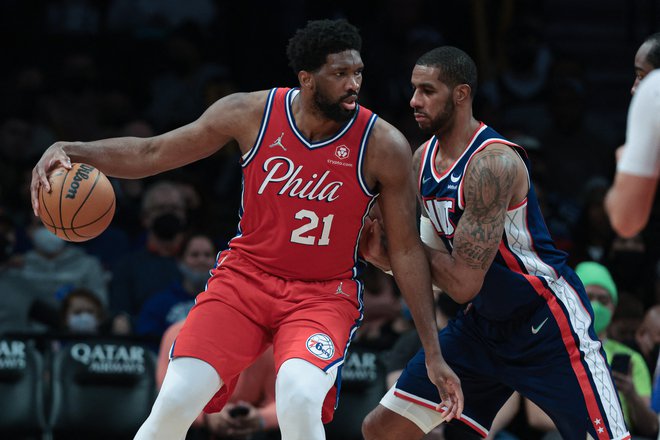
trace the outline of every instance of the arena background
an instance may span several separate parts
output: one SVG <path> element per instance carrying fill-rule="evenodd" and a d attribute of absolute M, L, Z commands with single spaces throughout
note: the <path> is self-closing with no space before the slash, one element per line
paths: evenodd
<path fill-rule="evenodd" d="M 599 204 L 614 172 L 614 150 L 624 142 L 626 115 L 634 76 L 633 58 L 643 38 L 660 30 L 660 1 L 654 0 L 464 0 L 305 1 L 139 0 L 3 0 L 0 4 L 0 49 L 4 61 L 0 76 L 0 214 L 10 218 L 17 230 L 13 255 L 17 260 L 32 249 L 29 232 L 36 222 L 30 210 L 28 188 L 31 168 L 46 147 L 56 140 L 88 140 L 121 135 L 152 135 L 194 120 L 210 103 L 227 93 L 296 85 L 296 78 L 287 64 L 285 49 L 289 36 L 309 19 L 345 17 L 362 31 L 362 56 L 366 66 L 360 102 L 402 130 L 414 148 L 424 140 L 416 126 L 408 104 L 411 94 L 409 76 L 416 57 L 437 45 L 448 44 L 463 48 L 478 62 L 480 82 L 474 109 L 477 117 L 527 148 L 534 162 L 534 178 L 542 199 L 546 219 L 557 245 L 571 253 L 571 265 L 586 259 L 599 259 L 610 268 L 620 288 L 637 302 L 627 310 L 634 319 L 659 302 L 657 214 L 632 250 L 613 249 L 614 238 L 602 218 L 589 216 L 589 209 Z M 78 246 L 100 259 L 110 284 L 114 266 L 125 254 L 140 246 L 143 230 L 139 218 L 139 198 L 146 185 L 165 178 L 189 185 L 197 194 L 197 203 L 189 208 L 195 228 L 208 234 L 220 249 L 236 231 L 240 178 L 237 150 L 229 146 L 210 159 L 132 185 L 113 179 L 118 196 L 118 209 L 112 229 L 127 240 L 122 248 L 111 234 Z M 0 403 L 0 438 L 40 438 L 47 432 L 52 404 L 47 404 L 43 419 L 27 421 L 34 433 L 2 431 L 21 406 L 35 403 L 27 397 L 50 378 L 54 355 L 49 354 L 59 329 L 31 328 L 28 333 L 0 324 L 0 330 L 27 344 L 24 348 L 9 341 L 0 347 L 0 353 L 21 365 L 22 353 L 33 345 L 42 356 L 34 380 L 26 380 L 23 390 Z M 84 438 L 102 438 L 102 413 L 74 419 L 58 438 L 76 438 L 76 423 L 93 420 Z M 342 414 L 362 415 L 365 390 L 358 389 L 354 400 L 347 396 Z M 122 368 L 149 369 L 153 359 L 129 351 Z M 156 346 L 158 342 L 131 334 L 121 340 Z M 521 440 L 541 437 L 522 427 L 517 432 Z M 354 368 L 367 369 L 367 357 L 353 359 Z M 331 438 L 350 438 L 335 426 Z M 10 315 L 12 302 L 6 300 L 0 306 Z M 356 420 L 349 420 L 344 432 L 355 430 Z M 84 356 L 91 348 L 78 347 L 80 356 Z M 52 386 L 42 399 L 49 400 L 53 392 Z M 79 403 L 81 413 L 91 403 Z M 76 342 L 93 344 L 80 337 Z"/>

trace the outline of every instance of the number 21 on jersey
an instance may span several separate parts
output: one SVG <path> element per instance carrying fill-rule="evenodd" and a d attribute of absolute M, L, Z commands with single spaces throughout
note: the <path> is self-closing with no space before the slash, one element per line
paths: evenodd
<path fill-rule="evenodd" d="M 299 220 L 307 220 L 307 222 L 300 227 L 292 231 L 290 241 L 294 243 L 313 246 L 314 245 L 324 246 L 330 244 L 330 233 L 334 216 L 333 213 L 322 218 L 322 222 L 323 224 L 320 232 L 320 236 L 318 235 L 319 223 L 319 217 L 315 212 L 308 210 L 300 210 L 295 214 L 295 218 Z"/>

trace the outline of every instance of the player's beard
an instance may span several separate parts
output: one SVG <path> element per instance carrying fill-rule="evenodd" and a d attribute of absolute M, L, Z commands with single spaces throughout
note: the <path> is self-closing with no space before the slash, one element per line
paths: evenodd
<path fill-rule="evenodd" d="M 357 108 L 352 110 L 347 110 L 341 106 L 341 101 L 352 96 L 357 96 L 357 94 L 350 93 L 341 97 L 340 99 L 334 102 L 326 95 L 321 91 L 317 89 L 314 94 L 314 103 L 321 113 L 330 120 L 341 123 L 348 121 L 352 118 Z"/>
<path fill-rule="evenodd" d="M 450 98 L 445 104 L 444 108 L 437 117 L 431 120 L 430 125 L 420 128 L 424 134 L 429 135 L 441 133 L 446 132 L 453 122 L 455 109 L 455 105 Z"/>

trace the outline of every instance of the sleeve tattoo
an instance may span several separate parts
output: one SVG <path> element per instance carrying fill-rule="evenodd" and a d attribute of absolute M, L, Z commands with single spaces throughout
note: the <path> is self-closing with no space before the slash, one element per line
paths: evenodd
<path fill-rule="evenodd" d="M 487 270 L 495 256 L 502 237 L 506 212 L 511 199 L 517 172 L 515 158 L 499 149 L 486 150 L 474 157 L 474 161 L 465 177 L 464 191 L 465 195 L 465 211 L 460 220 L 455 239 L 455 252 L 473 269 Z"/>

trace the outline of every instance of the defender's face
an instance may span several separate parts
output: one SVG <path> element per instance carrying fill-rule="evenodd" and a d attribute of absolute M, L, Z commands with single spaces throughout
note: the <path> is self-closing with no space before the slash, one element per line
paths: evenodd
<path fill-rule="evenodd" d="M 410 101 L 410 105 L 414 111 L 414 116 L 421 130 L 427 134 L 435 134 L 442 131 L 450 125 L 453 119 L 455 107 L 453 101 L 452 90 L 445 84 L 439 80 L 440 72 L 439 68 L 426 66 L 416 65 L 413 70 L 411 79 L 411 83 L 413 90 L 413 95 Z"/>
<path fill-rule="evenodd" d="M 357 107 L 358 94 L 361 87 L 364 66 L 359 52 L 355 50 L 347 50 L 342 52 L 328 55 L 325 63 L 314 75 L 315 81 L 314 102 L 323 115 L 337 122 L 345 122 L 353 116 Z"/>
<path fill-rule="evenodd" d="M 652 42 L 646 42 L 640 46 L 636 54 L 634 62 L 635 74 L 635 79 L 633 85 L 631 89 L 631 93 L 633 96 L 640 82 L 650 71 L 654 70 L 654 66 L 647 61 L 647 57 L 649 52 L 652 48 Z"/>

